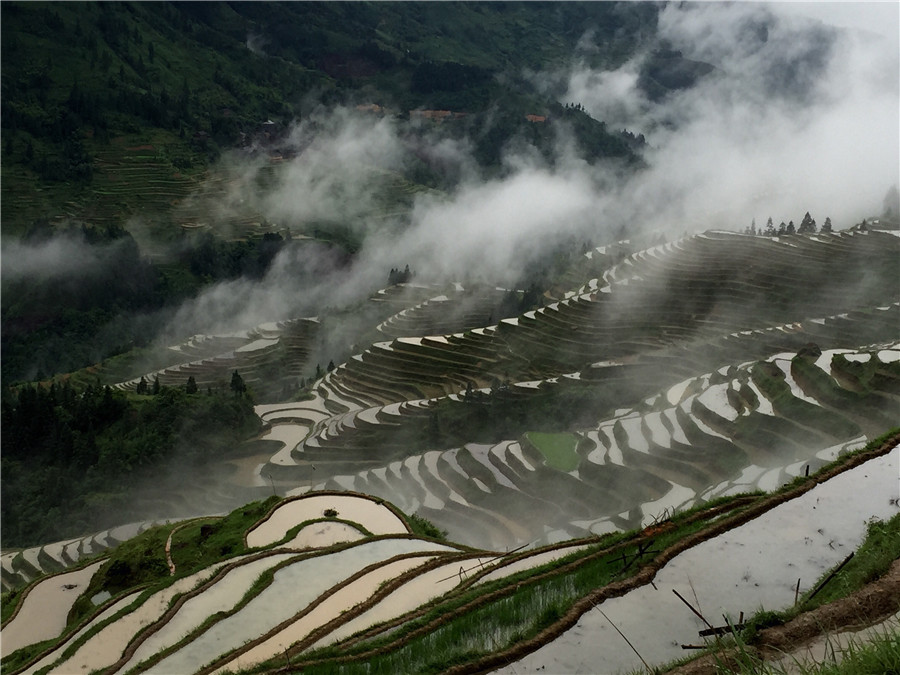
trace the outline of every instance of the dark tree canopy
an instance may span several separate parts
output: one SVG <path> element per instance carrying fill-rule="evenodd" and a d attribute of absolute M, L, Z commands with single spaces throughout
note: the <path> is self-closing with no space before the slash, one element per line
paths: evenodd
<path fill-rule="evenodd" d="M 246 390 L 246 386 L 242 378 L 236 369 L 233 373 L 230 385 L 230 389 L 234 392 L 235 396 L 242 397 Z"/>

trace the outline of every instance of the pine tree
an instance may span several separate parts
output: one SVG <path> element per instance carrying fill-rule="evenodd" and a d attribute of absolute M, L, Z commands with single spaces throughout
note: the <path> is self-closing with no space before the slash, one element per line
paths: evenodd
<path fill-rule="evenodd" d="M 816 233 L 816 225 L 815 221 L 807 211 L 802 220 L 798 229 L 798 233 Z"/>
<path fill-rule="evenodd" d="M 157 395 L 160 393 L 161 387 L 158 376 L 154 378 L 154 381 L 152 389 L 152 393 L 153 395 Z"/>
<path fill-rule="evenodd" d="M 786 234 L 793 234 L 797 231 L 796 230 L 795 226 L 792 220 L 788 223 L 786 230 Z"/>
<path fill-rule="evenodd" d="M 139 394 L 144 395 L 148 393 L 148 385 L 144 377 L 142 376 L 139 381 L 136 388 L 136 393 Z"/>
<path fill-rule="evenodd" d="M 820 231 L 824 233 L 828 232 L 829 233 L 833 231 L 830 217 L 826 217 L 826 219 Z"/>
<path fill-rule="evenodd" d="M 192 374 L 188 379 L 185 386 L 185 390 L 187 394 L 194 394 L 198 392 L 198 387 L 195 379 Z"/>
<path fill-rule="evenodd" d="M 230 385 L 231 390 L 234 392 L 235 396 L 240 397 L 245 393 L 246 387 L 241 376 L 236 369 L 233 373 Z"/>
<path fill-rule="evenodd" d="M 776 231 L 771 217 L 769 217 L 766 226 L 764 234 L 770 237 L 776 235 Z"/>

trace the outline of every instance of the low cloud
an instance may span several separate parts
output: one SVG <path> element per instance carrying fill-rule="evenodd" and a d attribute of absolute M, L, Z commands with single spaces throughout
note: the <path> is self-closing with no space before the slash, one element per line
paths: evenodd
<path fill-rule="evenodd" d="M 0 272 L 4 281 L 27 281 L 81 279 L 98 273 L 103 262 L 108 256 L 104 254 L 104 247 L 90 246 L 77 236 L 62 235 L 38 242 L 15 240 L 3 241 L 2 252 L 3 263 Z M 117 246 L 113 243 L 105 246 Z"/>
<path fill-rule="evenodd" d="M 624 176 L 602 165 L 590 166 L 578 158 L 562 131 L 552 166 L 532 151 L 508 147 L 503 177 L 483 181 L 466 141 L 412 134 L 407 126 L 392 119 L 358 115 L 354 110 L 318 111 L 292 129 L 288 143 L 297 153 L 264 194 L 257 189 L 260 163 L 246 162 L 231 192 L 233 202 L 252 203 L 271 223 L 297 225 L 329 221 L 351 225 L 362 246 L 352 264 L 329 258 L 322 249 L 286 247 L 260 285 L 239 281 L 213 287 L 184 309 L 178 320 L 194 315 L 217 329 L 298 315 L 322 306 L 344 307 L 385 283 L 389 269 L 408 265 L 424 280 L 476 280 L 499 284 L 515 282 L 542 253 L 564 236 L 607 240 L 612 232 L 660 231 L 672 238 L 707 228 L 743 229 L 752 222 L 799 220 L 808 209 L 820 223 L 829 215 L 838 230 L 878 212 L 887 188 L 898 183 L 899 58 L 890 41 L 877 35 L 835 29 L 806 17 L 778 12 L 778 6 L 752 3 L 699 3 L 665 6 L 659 17 L 659 38 L 688 59 L 709 63 L 716 68 L 693 87 L 651 101 L 638 86 L 648 51 L 612 71 L 594 70 L 576 64 L 567 72 L 560 103 L 578 102 L 610 128 L 646 134 L 646 169 Z M 414 196 L 412 210 L 396 217 L 384 206 L 383 184 L 417 161 L 455 171 L 459 181 L 449 194 L 425 193 Z M 559 73 L 545 75 L 546 91 L 558 89 Z M 292 274 L 298 268 L 317 270 L 314 275 Z"/>
<path fill-rule="evenodd" d="M 751 218 L 797 219 L 808 209 L 821 218 L 831 216 L 837 227 L 847 227 L 874 213 L 889 186 L 898 182 L 898 118 L 898 57 L 890 41 L 875 34 L 838 30 L 802 16 L 778 13 L 778 6 L 753 3 L 698 3 L 691 5 L 667 5 L 660 15 L 659 35 L 687 58 L 712 64 L 717 69 L 689 90 L 675 91 L 658 103 L 651 103 L 639 87 L 639 71 L 648 54 L 641 54 L 615 71 L 598 71 L 576 66 L 568 74 L 568 89 L 560 100 L 581 102 L 596 118 L 646 135 L 650 148 L 646 155 L 651 169 L 630 182 L 623 194 L 640 221 L 658 229 L 724 227 L 730 229 L 749 225 Z"/>

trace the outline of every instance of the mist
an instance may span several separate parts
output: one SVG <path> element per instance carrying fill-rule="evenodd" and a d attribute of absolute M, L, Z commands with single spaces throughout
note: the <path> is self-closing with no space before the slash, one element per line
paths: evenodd
<path fill-rule="evenodd" d="M 807 17 L 780 11 L 781 5 L 746 3 L 699 3 L 667 6 L 660 14 L 659 35 L 686 58 L 711 64 L 717 69 L 691 89 L 673 92 L 661 102 L 650 102 L 639 86 L 639 72 L 649 54 L 643 53 L 614 71 L 596 71 L 576 64 L 567 74 L 566 101 L 580 101 L 594 117 L 645 135 L 651 148 L 645 155 L 651 168 L 628 185 L 623 207 L 642 205 L 637 219 L 663 231 L 678 227 L 695 229 L 748 227 L 752 219 L 798 220 L 808 210 L 823 219 L 830 215 L 837 229 L 848 227 L 876 212 L 887 189 L 898 182 L 898 118 L 898 56 L 894 43 L 881 35 L 831 27 Z"/>
<path fill-rule="evenodd" d="M 108 249 L 121 246 L 121 242 L 114 242 L 100 247 L 90 245 L 77 235 L 62 234 L 45 240 L 26 242 L 19 240 L 5 240 L 2 244 L 2 279 L 6 282 L 54 280 L 58 281 L 83 279 L 100 273 L 104 261 L 110 258 Z"/>
<path fill-rule="evenodd" d="M 900 98 L 896 42 L 881 35 L 837 26 L 773 5 L 750 3 L 668 4 L 659 15 L 659 45 L 680 51 L 684 58 L 714 66 L 692 87 L 650 99 L 641 87 L 641 71 L 652 52 L 647 50 L 614 70 L 595 70 L 576 60 L 566 70 L 528 75 L 546 91 L 562 91 L 560 103 L 578 103 L 612 130 L 623 129 L 646 136 L 645 168 L 627 174 L 601 161 L 590 165 L 579 157 L 561 121 L 556 125 L 558 141 L 552 165 L 520 142 L 507 147 L 500 175 L 485 180 L 466 142 L 434 137 L 421 128 L 416 138 L 394 118 L 362 115 L 351 109 L 319 109 L 292 127 L 286 143 L 293 151 L 274 184 L 260 191 L 257 178 L 265 163 L 235 153 L 223 159 L 242 178 L 216 207 L 220 214 L 239 204 L 253 204 L 273 226 L 289 227 L 313 223 L 325 229 L 337 222 L 351 230 L 361 244 L 352 262 L 338 260 L 324 249 L 297 245 L 284 248 L 261 283 L 240 280 L 216 285 L 180 309 L 172 324 L 198 331 L 225 331 L 291 316 L 315 314 L 320 307 L 347 308 L 386 284 L 389 269 L 410 265 L 418 283 L 441 284 L 456 280 L 509 286 L 522 277 L 554 242 L 573 237 L 598 244 L 619 237 L 651 233 L 670 239 L 711 228 L 742 230 L 752 222 L 800 220 L 807 210 L 821 223 L 828 216 L 839 230 L 879 213 L 887 189 L 898 184 Z M 381 204 L 383 183 L 410 166 L 418 144 L 460 177 L 449 190 L 417 193 L 408 212 L 392 214 Z"/>

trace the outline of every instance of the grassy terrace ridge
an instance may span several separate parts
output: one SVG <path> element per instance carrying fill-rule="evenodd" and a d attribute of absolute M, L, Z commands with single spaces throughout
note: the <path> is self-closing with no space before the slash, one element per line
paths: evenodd
<path fill-rule="evenodd" d="M 568 542 L 538 550 L 545 551 L 586 543 L 590 547 L 539 567 L 476 586 L 484 572 L 475 573 L 453 591 L 411 613 L 328 648 L 307 654 L 301 652 L 324 634 L 322 628 L 287 651 L 293 667 L 309 672 L 365 670 L 408 672 L 478 672 L 514 660 L 561 634 L 597 603 L 648 583 L 665 563 L 688 548 L 749 521 L 781 503 L 805 493 L 819 483 L 891 450 L 900 440 L 900 429 L 895 429 L 860 450 L 842 457 L 810 477 L 801 477 L 773 494 L 729 497 L 691 509 L 645 529 Z M 138 589 L 142 599 L 203 568 L 247 552 L 243 535 L 284 502 L 274 497 L 242 507 L 225 517 L 152 528 L 116 548 L 71 611 L 68 630 L 56 642 L 63 641 L 99 611 Z M 855 561 L 818 602 L 827 602 L 881 575 L 897 554 L 899 518 L 886 525 L 871 525 L 869 537 Z M 51 642 L 24 648 L 3 660 L 4 671 L 12 672 L 43 655 Z M 399 577 L 341 619 L 334 619 L 333 628 L 365 610 L 403 584 Z M 202 590 L 199 586 L 189 593 L 176 596 L 165 616 L 153 624 L 151 632 L 159 629 L 185 600 Z M 239 604 L 243 606 L 271 583 L 274 571 L 268 571 L 249 589 Z M 163 557 L 165 538 L 174 529 L 172 556 L 177 566 L 176 576 L 169 576 Z M 115 593 L 101 608 L 93 608 L 88 599 L 103 589 Z M 308 553 L 317 557 L 361 543 L 355 542 Z M 70 654 L 101 627 L 97 626 L 65 649 Z M 277 672 L 282 662 L 264 664 L 250 672 Z M 254 556 L 268 556 L 278 550 L 279 543 L 253 552 Z M 150 634 L 143 630 L 129 648 L 129 654 Z M 465 646 L 478 636 L 488 636 L 490 644 Z M 204 588 L 223 576 L 225 567 L 203 583 Z M 13 598 L 4 595 L 4 603 L 20 604 L 24 592 Z M 757 628 L 773 618 L 767 615 L 753 623 Z M 645 553 L 651 540 L 660 553 Z M 456 548 L 465 558 L 478 552 Z M 640 562 L 622 563 L 623 554 Z M 223 617 L 210 617 L 204 626 Z M 523 553 L 510 557 L 514 560 L 526 557 Z"/>
<path fill-rule="evenodd" d="M 649 583 L 666 562 L 688 548 L 749 521 L 784 502 L 803 494 L 820 483 L 891 450 L 900 440 L 900 429 L 895 429 L 857 451 L 840 458 L 810 477 L 800 477 L 771 495 L 732 497 L 674 516 L 670 521 L 641 531 L 603 536 L 589 554 L 575 554 L 565 559 L 475 589 L 469 584 L 431 605 L 382 627 L 387 636 L 379 638 L 378 628 L 331 648 L 300 656 L 301 645 L 287 651 L 292 668 L 302 668 L 304 672 L 333 672 L 339 665 L 341 672 L 481 672 L 508 663 L 552 640 L 577 622 L 579 617 L 604 599 L 621 595 L 634 588 Z M 663 552 L 619 573 L 605 564 L 625 553 L 636 553 L 640 544 L 651 538 Z M 491 635 L 491 648 L 468 650 L 461 644 L 476 635 Z M 279 672 L 284 661 L 255 669 L 250 672 Z M 493 644 L 495 633 L 504 632 L 509 639 Z M 571 594 L 582 574 L 582 593 Z M 524 604 L 527 609 L 518 612 L 505 605 Z M 553 595 L 569 591 L 568 601 Z M 500 625 L 496 622 L 511 622 L 514 627 Z"/>

